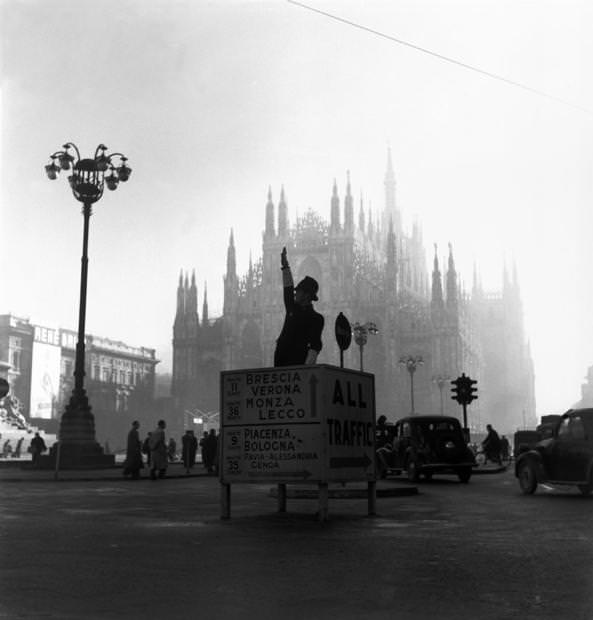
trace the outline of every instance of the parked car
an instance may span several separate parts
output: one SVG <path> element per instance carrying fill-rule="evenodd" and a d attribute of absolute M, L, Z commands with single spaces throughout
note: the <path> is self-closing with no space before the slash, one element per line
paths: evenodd
<path fill-rule="evenodd" d="M 411 481 L 417 482 L 422 474 L 428 480 L 435 474 L 456 474 L 461 482 L 469 482 L 475 462 L 473 453 L 467 445 L 461 425 L 458 418 L 438 415 L 419 415 L 398 420 L 395 424 L 392 443 L 392 453 L 390 457 L 390 466 L 395 470 L 404 470 Z"/>
<path fill-rule="evenodd" d="M 522 491 L 526 494 L 534 494 L 539 483 L 548 483 L 554 485 L 576 485 L 584 496 L 593 493 L 593 408 L 587 409 L 573 409 L 566 412 L 557 423 L 553 430 L 551 437 L 541 440 L 533 448 L 522 453 L 516 460 L 515 473 Z"/>

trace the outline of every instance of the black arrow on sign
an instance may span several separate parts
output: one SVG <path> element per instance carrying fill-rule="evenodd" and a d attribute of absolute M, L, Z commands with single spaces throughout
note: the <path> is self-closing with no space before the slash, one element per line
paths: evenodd
<path fill-rule="evenodd" d="M 283 478 L 294 477 L 309 478 L 313 474 L 306 470 L 302 471 L 295 471 L 273 472 L 260 471 L 256 472 L 248 472 L 249 477 L 262 477 Z"/>

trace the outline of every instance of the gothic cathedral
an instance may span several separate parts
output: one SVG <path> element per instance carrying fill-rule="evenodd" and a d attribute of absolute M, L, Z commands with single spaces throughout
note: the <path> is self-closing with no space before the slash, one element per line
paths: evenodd
<path fill-rule="evenodd" d="M 380 217 L 365 209 L 361 199 L 356 218 L 349 176 L 342 205 L 335 180 L 333 185 L 329 223 L 310 209 L 291 226 L 283 187 L 276 206 L 270 188 L 265 211 L 262 256 L 241 278 L 237 275 L 234 238 L 231 230 L 224 281 L 224 301 L 222 317 L 209 318 L 205 286 L 200 320 L 195 276 L 180 275 L 177 293 L 177 308 L 173 330 L 173 371 L 172 394 L 179 409 L 218 411 L 219 387 L 218 373 L 223 369 L 271 367 L 275 345 L 284 317 L 279 253 L 285 245 L 296 282 L 306 275 L 314 277 L 321 286 L 315 308 L 325 316 L 323 348 L 317 363 L 339 365 L 339 351 L 334 334 L 334 321 L 341 311 L 352 324 L 374 322 L 379 332 L 370 334 L 362 352 L 354 341 L 344 357 L 344 366 L 375 374 L 377 414 L 385 414 L 390 422 L 414 412 L 461 416 L 461 408 L 451 397 L 451 381 L 463 372 L 478 381 L 478 398 L 468 408 L 468 423 L 473 432 L 481 432 L 488 422 L 502 433 L 511 433 L 524 424 L 535 424 L 534 370 L 523 326 L 523 313 L 516 269 L 510 276 L 504 268 L 502 292 L 485 293 L 475 272 L 471 294 L 460 287 L 451 244 L 446 261 L 438 258 L 436 245 L 430 274 L 420 223 L 415 222 L 410 233 L 403 230 L 401 213 L 396 203 L 396 181 L 389 152 L 385 180 L 385 207 Z M 413 370 L 405 362 L 410 359 L 420 360 Z"/>

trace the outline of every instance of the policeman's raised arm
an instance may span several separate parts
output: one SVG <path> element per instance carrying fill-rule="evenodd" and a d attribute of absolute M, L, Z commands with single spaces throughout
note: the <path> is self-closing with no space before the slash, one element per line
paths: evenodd
<path fill-rule="evenodd" d="M 283 286 L 285 289 L 289 287 L 292 289 L 294 288 L 294 284 L 292 275 L 288 261 L 286 247 L 283 247 L 281 254 L 281 266 L 283 281 Z"/>

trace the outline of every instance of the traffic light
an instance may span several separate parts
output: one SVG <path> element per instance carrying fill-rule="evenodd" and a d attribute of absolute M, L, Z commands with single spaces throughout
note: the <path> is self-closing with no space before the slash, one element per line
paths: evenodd
<path fill-rule="evenodd" d="M 477 393 L 477 387 L 473 387 L 477 384 L 477 380 L 474 380 L 466 376 L 467 382 L 468 391 L 467 398 L 467 404 L 471 403 L 471 401 L 478 398 Z"/>
<path fill-rule="evenodd" d="M 467 405 L 473 400 L 478 398 L 477 393 L 477 388 L 473 386 L 478 382 L 463 374 L 456 379 L 451 381 L 452 386 L 452 394 L 451 398 L 455 400 L 462 405 Z"/>

